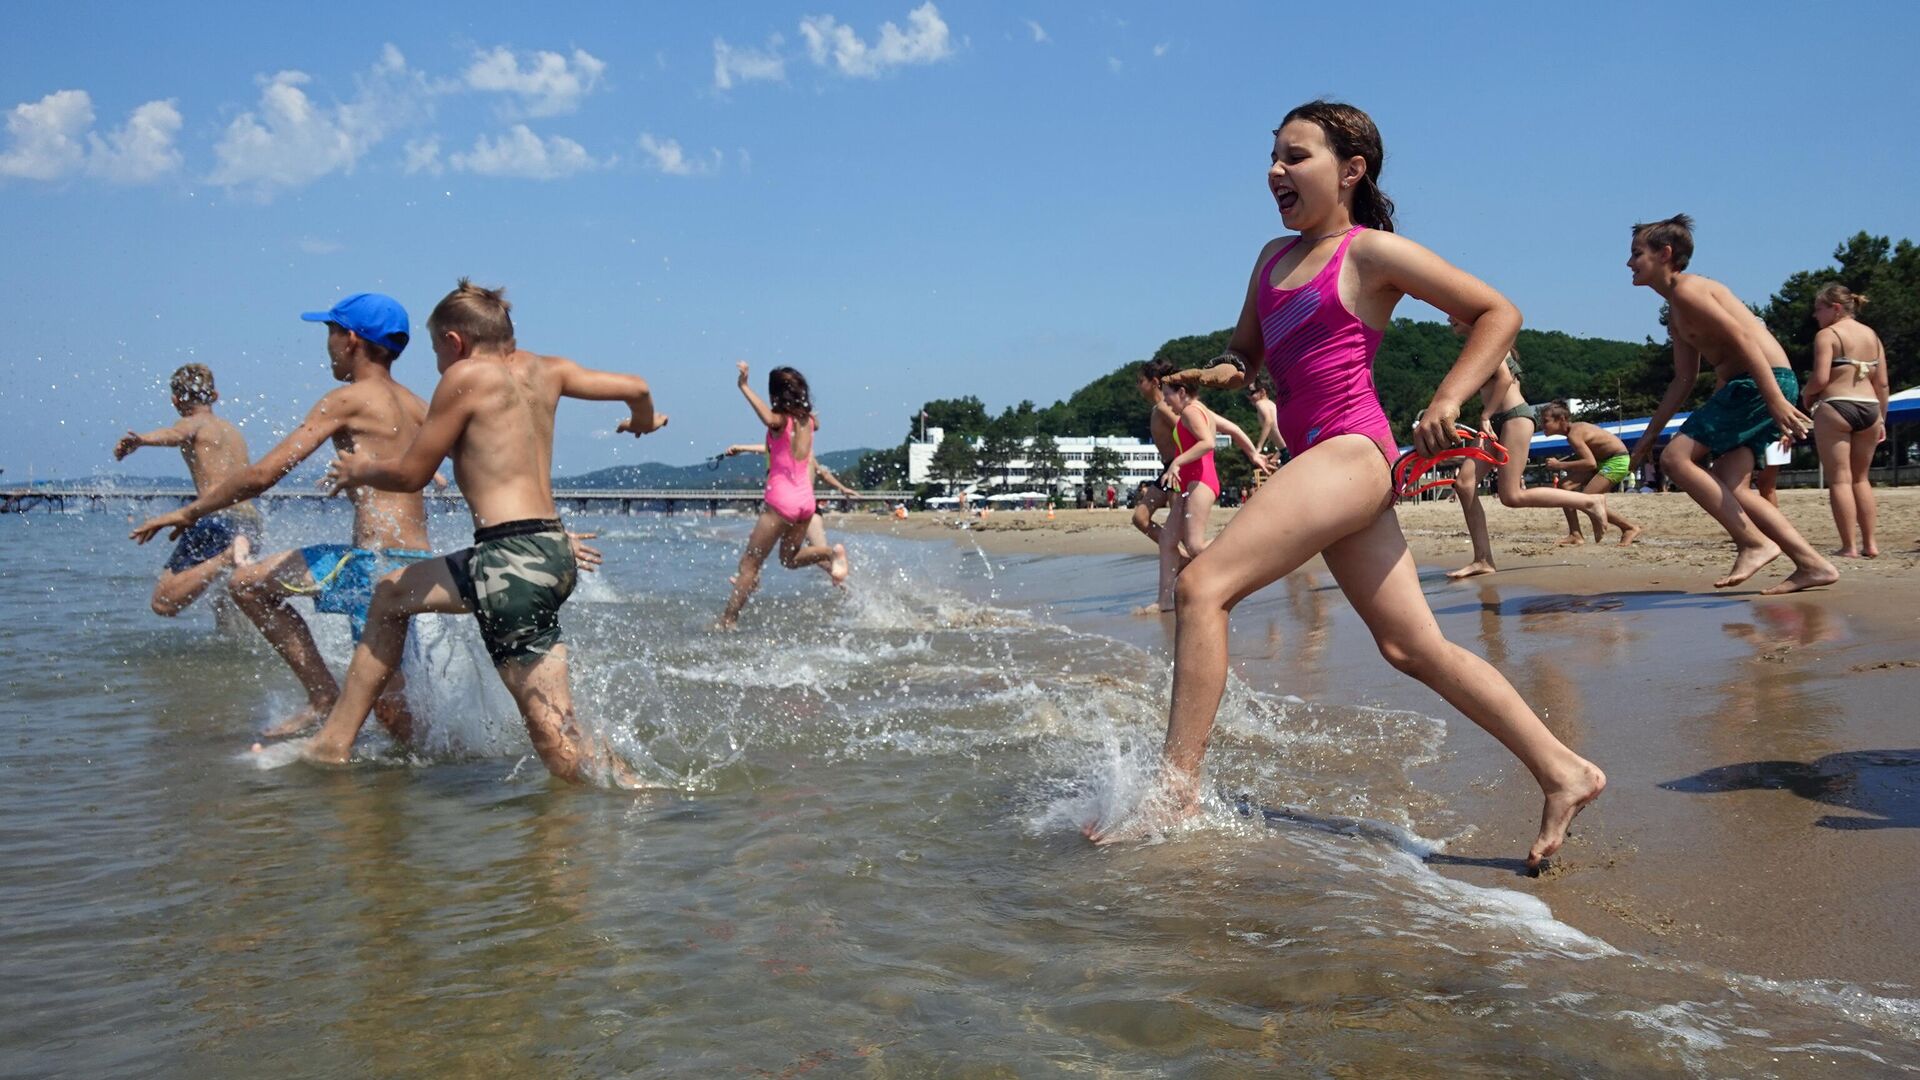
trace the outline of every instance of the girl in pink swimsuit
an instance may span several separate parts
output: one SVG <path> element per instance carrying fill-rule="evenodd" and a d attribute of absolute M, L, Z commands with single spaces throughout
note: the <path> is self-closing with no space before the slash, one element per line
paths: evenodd
<path fill-rule="evenodd" d="M 1189 561 L 1207 546 L 1206 530 L 1211 510 L 1218 498 L 1220 485 L 1215 462 L 1215 422 L 1212 414 L 1189 387 L 1181 384 L 1166 384 L 1163 399 L 1175 416 L 1174 437 L 1176 456 L 1168 465 L 1162 478 L 1162 485 L 1167 491 L 1179 491 L 1180 542 L 1184 550 L 1182 563 Z"/>
<path fill-rule="evenodd" d="M 769 461 L 765 506 L 756 521 L 740 561 L 729 599 L 717 625 L 722 629 L 734 629 L 740 612 L 758 583 L 764 561 L 778 543 L 781 564 L 791 570 L 825 562 L 836 585 L 844 581 L 849 569 L 844 545 L 807 544 L 808 529 L 815 514 L 813 436 L 819 425 L 812 411 L 808 385 L 802 374 L 790 367 L 775 368 L 769 375 L 769 406 L 750 387 L 748 363 L 738 362 L 738 386 L 767 430 L 765 446 Z"/>
<path fill-rule="evenodd" d="M 1089 837 L 1104 842 L 1149 834 L 1200 810 L 1202 762 L 1228 674 L 1229 616 L 1236 603 L 1320 554 L 1390 664 L 1422 681 L 1515 753 L 1541 786 L 1546 802 L 1526 863 L 1534 868 L 1563 844 L 1568 823 L 1605 787 L 1605 774 L 1555 738 L 1498 670 L 1441 635 L 1392 508 L 1390 465 L 1398 450 L 1371 383 L 1374 353 L 1400 297 L 1414 295 L 1471 327 L 1463 352 L 1416 425 L 1412 440 L 1423 453 L 1450 446 L 1462 403 L 1484 384 L 1510 348 L 1521 322 L 1517 309 L 1496 291 L 1393 231 L 1393 206 L 1377 185 L 1384 154 L 1378 131 L 1364 111 L 1320 100 L 1292 110 L 1276 131 L 1267 182 L 1285 226 L 1298 235 L 1270 242 L 1259 255 L 1228 354 L 1211 368 L 1168 377 L 1210 387 L 1243 387 L 1249 360 L 1264 359 L 1274 384 L 1280 433 L 1294 454 L 1182 574 L 1176 589 L 1175 673 L 1161 790 L 1128 815 L 1086 826 Z"/>

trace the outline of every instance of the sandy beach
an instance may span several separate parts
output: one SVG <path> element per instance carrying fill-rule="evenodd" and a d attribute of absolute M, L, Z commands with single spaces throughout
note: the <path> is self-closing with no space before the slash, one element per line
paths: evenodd
<path fill-rule="evenodd" d="M 1559 513 L 1486 506 L 1500 573 L 1454 583 L 1442 575 L 1470 557 L 1457 504 L 1439 501 L 1398 508 L 1434 609 L 1449 637 L 1498 665 L 1562 738 L 1609 771 L 1609 793 L 1580 821 L 1573 841 L 1544 878 L 1528 882 L 1515 871 L 1538 804 L 1532 781 L 1500 748 L 1417 684 L 1382 664 L 1318 560 L 1241 606 L 1234 623 L 1235 673 L 1255 687 L 1317 699 L 1412 709 L 1448 719 L 1447 751 L 1419 780 L 1475 825 L 1432 861 L 1447 875 L 1534 892 L 1564 921 L 1632 953 L 1706 963 L 1781 979 L 1844 979 L 1908 984 L 1920 953 L 1910 934 L 1910 898 L 1920 884 L 1920 760 L 1912 700 L 1920 690 L 1920 489 L 1879 491 L 1882 558 L 1841 561 L 1838 585 L 1783 598 L 1758 595 L 1791 569 L 1782 559 L 1740 589 L 1715 590 L 1710 583 L 1728 567 L 1732 550 L 1719 528 L 1682 494 L 1615 496 L 1613 505 L 1646 527 L 1639 544 L 1556 546 L 1565 529 Z M 964 524 L 953 515 L 838 517 L 835 529 L 973 542 L 996 558 L 1134 554 L 1113 572 L 1113 589 L 1151 599 L 1155 563 L 1124 511 L 997 512 Z M 1823 492 L 1781 491 L 1782 507 L 1818 548 L 1837 546 Z M 1106 627 L 1171 659 L 1172 619 L 1137 618 Z M 1216 529 L 1235 512 L 1216 511 Z"/>

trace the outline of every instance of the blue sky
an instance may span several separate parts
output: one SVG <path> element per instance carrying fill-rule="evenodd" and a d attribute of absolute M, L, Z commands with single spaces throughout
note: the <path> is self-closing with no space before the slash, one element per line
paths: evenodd
<path fill-rule="evenodd" d="M 332 4 L 309 15 L 263 5 L 197 5 L 192 14 L 94 4 L 10 6 L 9 62 L 0 73 L 0 212 L 6 320 L 0 350 L 8 407 L 0 448 L 7 480 L 104 472 L 118 432 L 166 422 L 165 378 L 184 361 L 206 361 L 258 454 L 329 388 L 322 330 L 296 316 L 362 289 L 396 294 L 419 322 L 460 275 L 508 286 L 523 346 L 647 376 L 673 426 L 640 442 L 610 437 L 618 406 L 564 406 L 555 464 L 564 473 L 647 459 L 688 464 L 755 432 L 732 383 L 733 361 L 799 366 L 813 381 L 825 449 L 894 444 L 921 400 L 974 393 L 993 406 L 1053 399 L 1176 336 L 1230 325 L 1257 249 L 1280 225 L 1263 183 L 1270 130 L 1289 106 L 1325 94 L 1368 108 L 1386 136 L 1385 188 L 1400 206 L 1402 230 L 1506 291 L 1535 327 L 1634 339 L 1658 332 L 1656 300 L 1623 271 L 1628 223 L 1686 210 L 1700 222 L 1695 267 L 1758 302 L 1791 271 L 1816 266 L 1853 230 L 1920 238 L 1911 43 L 1920 39 L 1920 6 L 1866 3 L 1818 12 L 1787 5 L 1608 5 L 1600 15 L 1550 5 L 925 3 L 777 0 L 725 5 Z M 395 373 L 425 395 L 436 377 L 422 345 L 403 354 Z M 132 471 L 179 475 L 175 456 L 145 450 Z"/>

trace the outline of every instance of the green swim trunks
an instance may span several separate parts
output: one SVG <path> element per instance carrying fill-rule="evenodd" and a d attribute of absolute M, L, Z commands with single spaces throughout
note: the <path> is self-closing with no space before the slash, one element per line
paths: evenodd
<path fill-rule="evenodd" d="M 577 566 L 560 521 L 532 519 L 505 523 L 475 531 L 475 545 L 445 558 L 459 594 L 475 612 L 488 653 L 496 666 L 544 656 L 564 640 L 557 613 L 576 585 Z"/>
<path fill-rule="evenodd" d="M 1618 454 L 1605 459 L 1599 463 L 1597 471 L 1601 475 L 1607 478 L 1617 487 L 1625 482 L 1630 474 L 1630 454 Z"/>
<path fill-rule="evenodd" d="M 1780 431 L 1753 377 L 1744 375 L 1730 380 L 1710 397 L 1702 407 L 1693 413 L 1678 432 L 1704 445 L 1715 457 L 1745 446 L 1754 454 L 1756 468 L 1762 462 L 1767 445 L 1780 439 Z M 1797 399 L 1799 386 L 1796 376 L 1789 368 L 1772 368 L 1772 376 L 1789 403 Z"/>

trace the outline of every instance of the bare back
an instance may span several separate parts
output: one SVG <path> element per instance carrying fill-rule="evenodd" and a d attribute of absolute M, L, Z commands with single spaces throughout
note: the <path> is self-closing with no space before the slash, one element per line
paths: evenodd
<path fill-rule="evenodd" d="M 469 419 L 451 452 L 456 477 L 478 528 L 517 520 L 557 518 L 551 491 L 552 444 L 555 412 L 564 382 L 557 368 L 566 361 L 517 349 L 510 354 L 476 354 L 458 362 L 461 389 Z"/>
<path fill-rule="evenodd" d="M 1151 410 L 1150 421 L 1150 435 L 1163 462 L 1171 461 L 1178 453 L 1175 443 L 1174 432 L 1175 421 L 1168 411 L 1156 404 Z"/>
<path fill-rule="evenodd" d="M 1585 422 L 1576 422 L 1570 425 L 1568 436 L 1571 441 L 1576 441 L 1586 447 L 1597 461 L 1604 461 L 1610 457 L 1629 454 L 1627 446 L 1617 435 L 1593 424 Z"/>
<path fill-rule="evenodd" d="M 387 461 L 400 458 L 416 438 L 428 409 L 425 401 L 401 384 L 387 378 L 356 381 L 329 394 L 328 406 L 339 410 L 342 426 L 335 431 L 332 442 L 337 450 L 362 452 L 374 460 Z M 353 545 L 365 548 L 403 548 L 421 550 L 430 548 L 422 492 L 387 492 L 367 485 L 347 491 L 355 509 Z"/>
<path fill-rule="evenodd" d="M 1884 346 L 1875 331 L 1851 317 L 1834 322 L 1820 332 L 1835 346 L 1829 363 L 1828 380 L 1821 397 L 1862 400 L 1877 400 L 1881 389 L 1886 384 Z M 1851 362 L 1840 362 L 1843 358 Z"/>
<path fill-rule="evenodd" d="M 1740 326 L 1741 344 L 1758 352 L 1771 368 L 1790 368 L 1790 363 L 1783 349 L 1758 316 L 1737 299 L 1726 286 L 1714 280 L 1693 274 L 1681 275 L 1681 287 L 1698 295 L 1704 290 L 1704 299 L 1731 317 Z M 1704 362 L 1712 366 L 1722 384 L 1731 379 L 1752 374 L 1740 350 L 1725 347 L 1702 333 L 1683 316 L 1682 305 L 1676 304 L 1671 307 L 1669 326 L 1671 334 L 1696 349 Z"/>
<path fill-rule="evenodd" d="M 238 427 L 209 410 L 181 418 L 173 427 L 186 437 L 179 449 L 194 481 L 196 493 L 203 494 L 247 467 L 250 461 L 247 445 Z"/>

